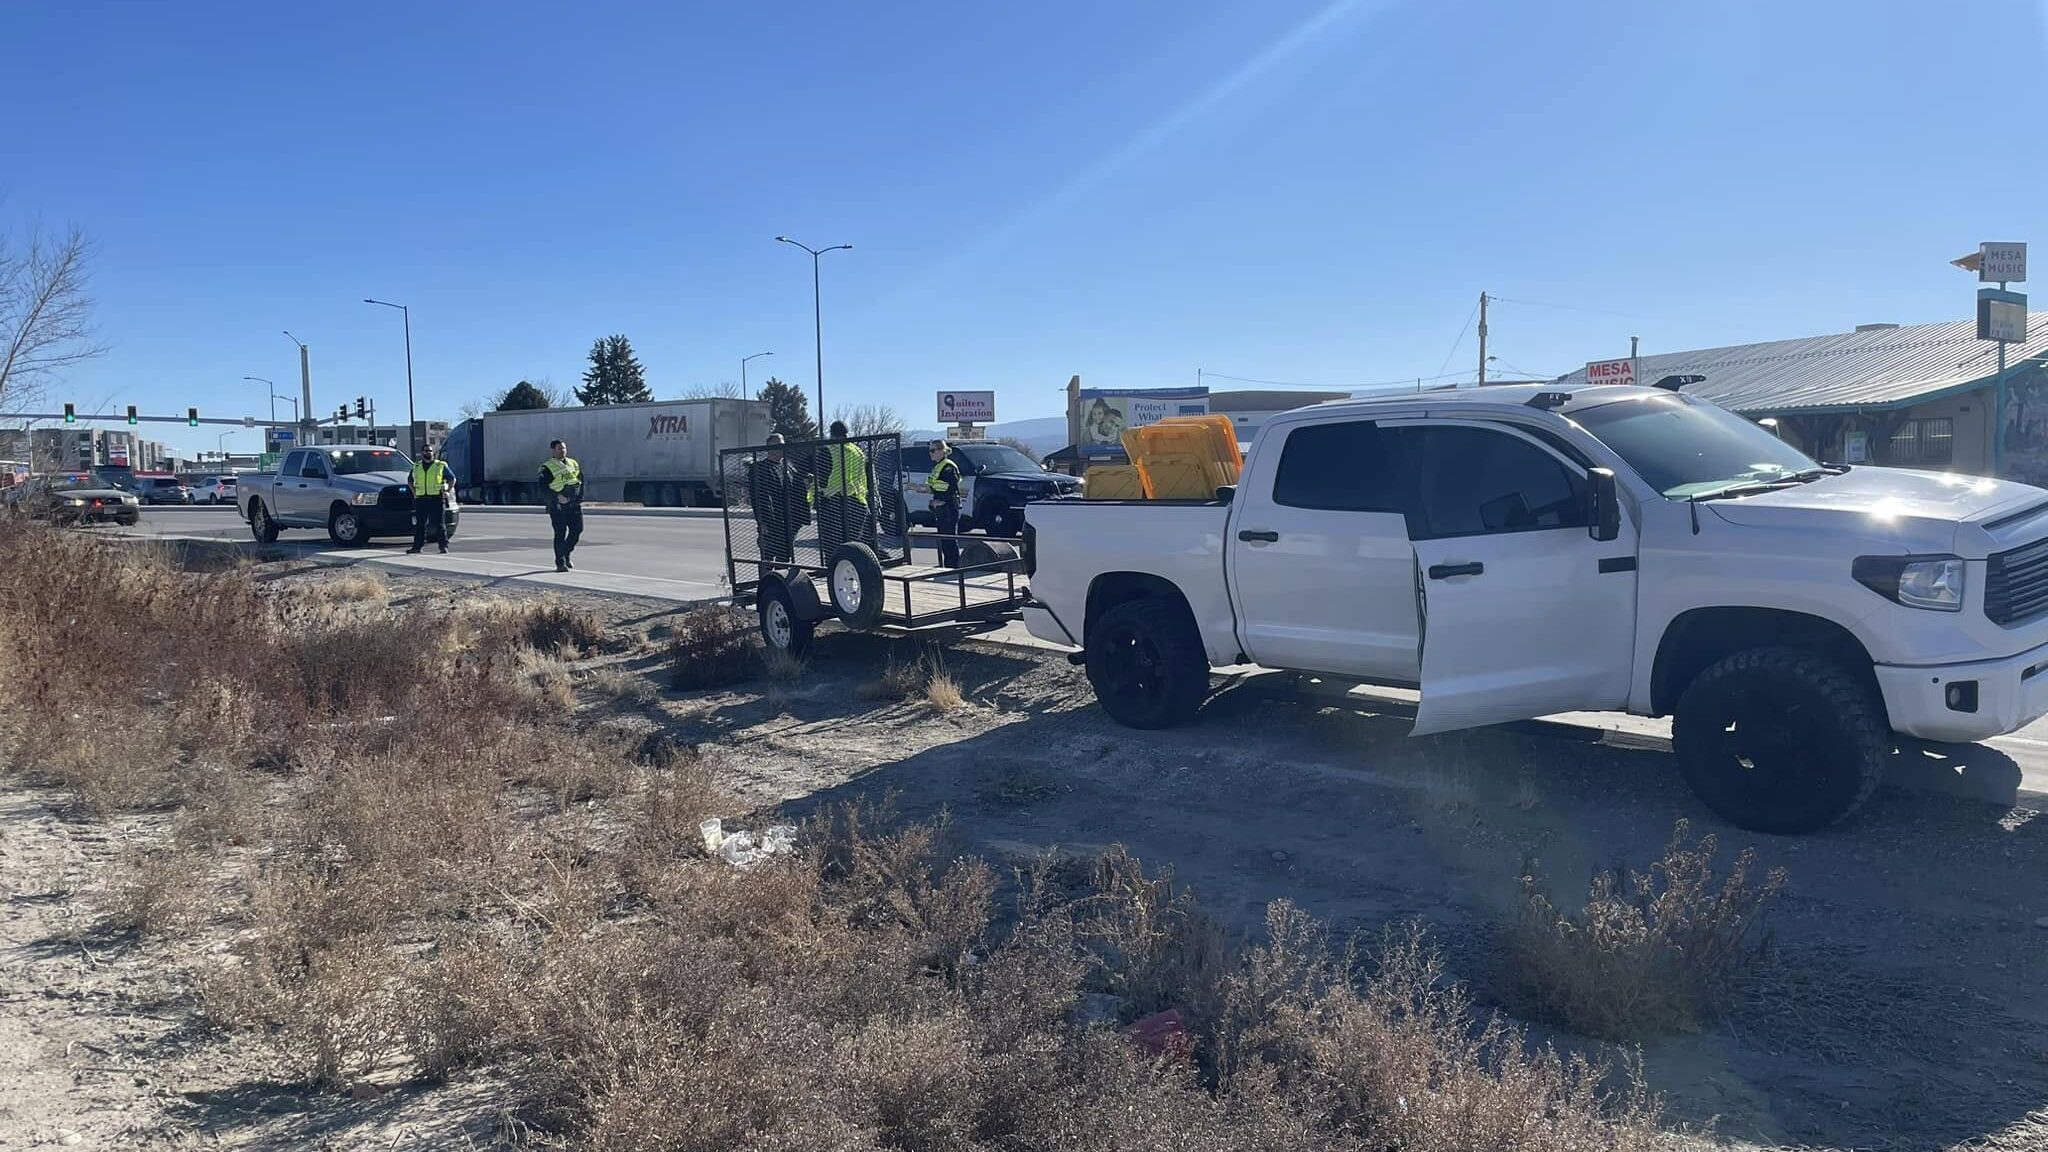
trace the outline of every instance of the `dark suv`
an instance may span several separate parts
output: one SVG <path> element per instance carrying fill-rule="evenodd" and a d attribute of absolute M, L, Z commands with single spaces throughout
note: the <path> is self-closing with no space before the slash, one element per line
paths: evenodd
<path fill-rule="evenodd" d="M 1046 471 L 1034 460 L 1009 445 L 984 441 L 953 442 L 953 456 L 963 476 L 962 531 L 980 529 L 992 535 L 1014 537 L 1022 534 L 1026 503 L 1080 494 L 1080 479 Z M 929 495 L 928 482 L 932 464 L 926 444 L 903 448 L 901 470 L 905 499 L 912 525 L 929 526 L 934 522 L 928 507 Z"/>

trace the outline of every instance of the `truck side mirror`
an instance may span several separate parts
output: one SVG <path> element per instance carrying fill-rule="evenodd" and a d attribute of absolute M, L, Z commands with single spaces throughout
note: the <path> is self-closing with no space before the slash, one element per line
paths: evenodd
<path fill-rule="evenodd" d="M 1616 540 L 1620 533 L 1620 508 L 1614 471 L 1606 468 L 1594 467 L 1587 470 L 1591 504 L 1588 530 L 1591 538 L 1601 543 Z"/>

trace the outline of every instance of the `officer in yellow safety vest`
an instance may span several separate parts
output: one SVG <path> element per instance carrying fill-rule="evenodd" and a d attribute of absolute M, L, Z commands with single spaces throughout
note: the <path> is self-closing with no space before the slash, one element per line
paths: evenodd
<path fill-rule="evenodd" d="M 935 439 L 929 442 L 929 452 L 934 463 L 928 478 L 931 511 L 939 538 L 938 547 L 942 566 L 950 568 L 960 567 L 959 535 L 962 494 L 962 473 L 958 463 L 951 458 L 950 447 L 944 439 Z"/>
<path fill-rule="evenodd" d="M 438 459 L 433 445 L 422 448 L 422 458 L 412 466 L 410 478 L 414 499 L 414 541 L 407 554 L 418 554 L 422 551 L 430 530 L 442 554 L 448 553 L 447 523 L 446 519 L 447 495 L 453 486 L 453 476 L 447 464 Z"/>
<path fill-rule="evenodd" d="M 570 456 L 564 442 L 558 439 L 550 443 L 551 457 L 542 463 L 539 476 L 544 491 L 553 531 L 556 571 L 564 572 L 573 568 L 571 556 L 583 530 L 582 502 L 584 490 L 580 464 Z"/>
<path fill-rule="evenodd" d="M 830 552 L 839 545 L 857 540 L 869 542 L 870 526 L 868 462 L 862 447 L 848 441 L 848 429 L 844 422 L 835 420 L 829 427 L 831 442 L 824 447 L 825 476 L 821 485 L 818 515 L 821 548 L 829 564 Z"/>

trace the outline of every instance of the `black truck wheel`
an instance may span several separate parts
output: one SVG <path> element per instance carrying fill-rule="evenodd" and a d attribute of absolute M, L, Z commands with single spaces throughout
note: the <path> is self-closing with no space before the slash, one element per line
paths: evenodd
<path fill-rule="evenodd" d="M 1086 635 L 1086 673 L 1106 713 L 1120 724 L 1142 730 L 1172 727 L 1193 718 L 1208 692 L 1210 668 L 1196 625 L 1183 605 L 1154 597 L 1121 603 L 1105 611 Z"/>
<path fill-rule="evenodd" d="M 853 542 L 840 545 L 829 557 L 827 582 L 832 605 L 843 623 L 853 629 L 868 629 L 878 622 L 883 610 L 883 580 L 881 564 L 875 552 L 864 543 Z"/>
<path fill-rule="evenodd" d="M 249 522 L 252 536 L 257 543 L 268 545 L 276 542 L 279 534 L 279 525 L 270 515 L 260 499 L 252 499 L 250 503 Z"/>
<path fill-rule="evenodd" d="M 1855 811 L 1875 789 L 1894 743 L 1883 709 L 1870 688 L 1825 654 L 1790 648 L 1760 648 L 1736 653 L 1707 668 L 1683 691 L 1674 714 L 1673 741 L 1681 771 L 1698 797 L 1724 819 L 1747 830 L 1791 835 L 1822 829 Z"/>

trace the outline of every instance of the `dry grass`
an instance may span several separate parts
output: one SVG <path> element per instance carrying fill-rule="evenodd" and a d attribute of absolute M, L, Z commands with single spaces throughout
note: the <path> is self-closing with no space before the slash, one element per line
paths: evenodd
<path fill-rule="evenodd" d="M 672 686 L 682 691 L 725 687 L 750 681 L 762 672 L 762 661 L 755 641 L 756 627 L 753 615 L 733 605 L 710 605 L 687 610 L 675 618 L 669 640 L 669 661 Z"/>
<path fill-rule="evenodd" d="M 357 564 L 320 580 L 308 582 L 302 594 L 317 601 L 335 604 L 358 603 L 385 604 L 390 600 L 391 590 L 386 578 L 375 569 Z"/>
<path fill-rule="evenodd" d="M 1586 905 L 1576 913 L 1563 913 L 1543 890 L 1532 865 L 1524 870 L 1521 918 L 1509 933 L 1499 977 L 1507 1002 L 1525 1017 L 1557 1023 L 1586 1035 L 1611 1040 L 1632 1040 L 1670 1031 L 1693 1030 L 1718 1016 L 1753 971 L 1769 958 L 1771 941 L 1761 926 L 1767 907 L 1784 886 L 1784 872 L 1775 869 L 1757 879 L 1753 849 L 1740 853 L 1725 876 L 1716 879 L 1714 836 L 1690 842 L 1688 822 L 1679 821 L 1662 859 L 1645 872 L 1601 871 L 1593 876 Z"/>
<path fill-rule="evenodd" d="M 862 684 L 855 691 L 864 700 L 919 701 L 931 711 L 941 713 L 956 710 L 967 703 L 958 683 L 944 667 L 943 659 L 936 650 L 926 650 L 910 660 L 901 659 L 893 648 L 882 672 L 876 680 Z"/>
<path fill-rule="evenodd" d="M 662 699 L 662 689 L 644 676 L 626 669 L 606 668 L 585 674 L 581 681 L 582 686 L 601 698 L 632 707 L 647 707 Z"/>
<path fill-rule="evenodd" d="M 619 744 L 531 701 L 568 653 L 597 646 L 579 618 L 547 607 L 300 614 L 259 594 L 244 573 L 197 576 L 109 557 L 117 550 L 71 538 L 48 545 L 0 525 L 0 632 L 30 658 L 25 675 L 0 680 L 12 763 L 62 758 L 62 732 L 122 731 L 56 775 L 106 801 L 180 806 L 179 834 L 108 899 L 108 918 L 144 931 L 206 931 L 218 961 L 194 981 L 206 1019 L 273 1051 L 285 1075 L 334 1089 L 370 1073 L 442 1077 L 466 1067 L 542 1144 L 605 1150 L 752 1147 L 917 1150 L 1126 1148 L 1206 1152 L 1647 1149 L 1658 1115 L 1626 1069 L 1604 1090 L 1601 1069 L 1525 1048 L 1511 1029 L 1480 1025 L 1419 939 L 1394 938 L 1361 970 L 1302 913 L 1276 905 L 1263 944 L 1235 950 L 1186 890 L 1115 850 L 1090 870 L 1040 868 L 1012 908 L 991 868 L 960 853 L 943 824 L 904 826 L 885 810 L 839 808 L 804 827 L 796 851 L 741 871 L 706 853 L 697 825 L 710 815 L 756 831 L 772 822 L 718 792 L 716 763 L 670 741 Z M 673 646 L 695 678 L 759 673 L 746 616 L 704 611 L 679 618 Z M 1193 1062 L 1154 1059 L 1074 1010 L 1088 992 L 1117 996 L 1123 1018 L 1174 1007 L 1189 1020 Z M 74 595 L 142 630 L 116 643 L 50 609 Z M 187 740 L 136 740 L 216 708 L 231 718 Z M 215 581 L 227 610 L 184 616 L 193 580 Z M 921 660 L 899 685 L 903 698 L 930 700 L 936 676 Z M 189 906 L 177 878 L 207 877 L 207 898 Z M 72 589 L 72 562 L 111 584 Z M 210 679 L 188 662 L 205 650 Z"/>
<path fill-rule="evenodd" d="M 116 934 L 160 935 L 193 925 L 205 916 L 206 894 L 202 877 L 194 873 L 189 859 L 173 851 L 161 850 L 149 852 L 125 852 L 112 885 L 95 901 L 101 915 L 100 930 Z"/>

